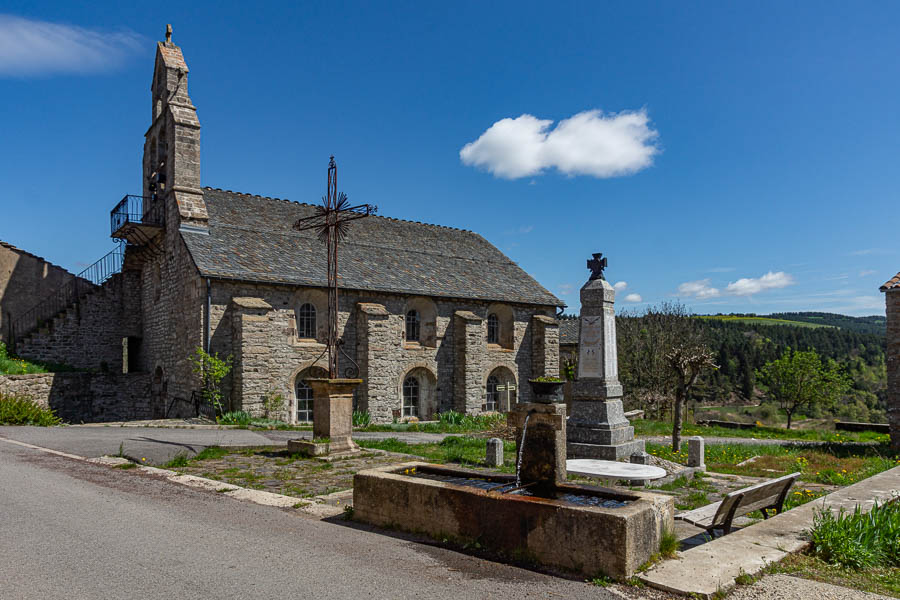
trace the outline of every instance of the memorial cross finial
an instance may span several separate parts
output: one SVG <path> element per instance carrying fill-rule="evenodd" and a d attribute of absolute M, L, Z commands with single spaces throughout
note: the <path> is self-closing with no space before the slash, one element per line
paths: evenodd
<path fill-rule="evenodd" d="M 167 43 L 171 43 L 172 33 L 172 25 L 167 23 L 165 36 L 166 42 Z"/>
<path fill-rule="evenodd" d="M 338 336 L 338 243 L 349 234 L 349 221 L 366 217 L 377 212 L 377 207 L 369 204 L 350 206 L 346 194 L 337 192 L 337 166 L 332 155 L 328 165 L 327 194 L 322 200 L 322 204 L 316 207 L 315 215 L 298 219 L 293 226 L 296 231 L 315 230 L 319 238 L 326 244 L 327 254 L 327 278 L 329 294 L 328 307 L 328 337 L 323 355 L 327 352 L 329 359 L 329 377 L 333 379 L 338 376 L 338 352 L 343 353 L 348 360 L 353 361 L 340 347 L 343 342 Z M 354 377 L 353 372 L 358 373 L 358 368 L 351 367 L 345 375 Z"/>
<path fill-rule="evenodd" d="M 603 272 L 606 267 L 607 269 L 607 258 L 602 257 L 602 253 L 592 253 L 593 258 L 587 261 L 587 268 L 591 270 L 590 280 L 600 279 L 605 280 Z"/>

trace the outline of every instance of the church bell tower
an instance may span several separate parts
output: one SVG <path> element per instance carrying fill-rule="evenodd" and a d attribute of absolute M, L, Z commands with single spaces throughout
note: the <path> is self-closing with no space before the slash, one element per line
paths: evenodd
<path fill-rule="evenodd" d="M 172 42 L 172 26 L 167 25 L 165 42 L 158 42 L 151 90 L 152 102 L 152 122 L 145 136 L 143 167 L 143 195 L 145 199 L 144 213 L 163 210 L 168 224 L 179 226 L 207 227 L 208 217 L 200 182 L 200 123 L 188 93 L 188 68 L 180 48 Z"/>

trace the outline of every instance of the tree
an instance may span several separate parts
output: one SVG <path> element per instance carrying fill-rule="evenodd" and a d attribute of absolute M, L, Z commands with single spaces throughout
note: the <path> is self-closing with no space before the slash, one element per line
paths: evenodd
<path fill-rule="evenodd" d="M 225 412 L 222 403 L 223 394 L 221 388 L 221 383 L 225 376 L 231 371 L 233 358 L 230 354 L 225 360 L 219 358 L 218 353 L 211 355 L 204 351 L 201 347 L 197 347 L 194 352 L 189 358 L 192 364 L 193 373 L 201 375 L 203 383 L 201 394 L 205 401 L 214 407 L 218 416 Z"/>
<path fill-rule="evenodd" d="M 666 356 L 670 368 L 675 374 L 675 397 L 672 442 L 673 451 L 680 451 L 683 420 L 683 408 L 692 388 L 703 370 L 716 368 L 711 350 L 701 341 L 694 339 L 686 339 L 676 343 Z"/>
<path fill-rule="evenodd" d="M 757 375 L 767 388 L 769 396 L 778 402 L 787 415 L 787 429 L 791 428 L 793 416 L 798 410 L 816 405 L 829 408 L 849 389 L 850 380 L 840 369 L 836 362 L 830 359 L 823 363 L 816 351 L 792 351 L 789 347 L 781 357 L 764 365 Z"/>

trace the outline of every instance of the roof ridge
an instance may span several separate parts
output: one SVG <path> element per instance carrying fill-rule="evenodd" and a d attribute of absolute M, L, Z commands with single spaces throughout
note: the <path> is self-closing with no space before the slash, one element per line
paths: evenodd
<path fill-rule="evenodd" d="M 271 197 L 251 194 L 207 186 L 203 186 L 203 189 L 222 192 L 266 200 L 286 202 L 303 206 L 309 206 L 313 207 L 320 206 L 319 204 L 313 204 L 304 202 L 294 201 L 284 198 Z M 402 219 L 375 214 L 374 217 L 397 222 L 418 224 L 425 226 L 476 234 L 478 233 L 471 230 L 432 223 Z"/>

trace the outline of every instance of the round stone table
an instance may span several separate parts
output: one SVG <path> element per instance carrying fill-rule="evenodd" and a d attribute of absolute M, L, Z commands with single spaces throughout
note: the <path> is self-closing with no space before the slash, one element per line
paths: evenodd
<path fill-rule="evenodd" d="M 595 459 L 568 459 L 566 463 L 567 473 L 600 479 L 608 482 L 616 480 L 643 481 L 654 480 L 666 476 L 666 471 L 658 467 L 647 465 Z"/>

